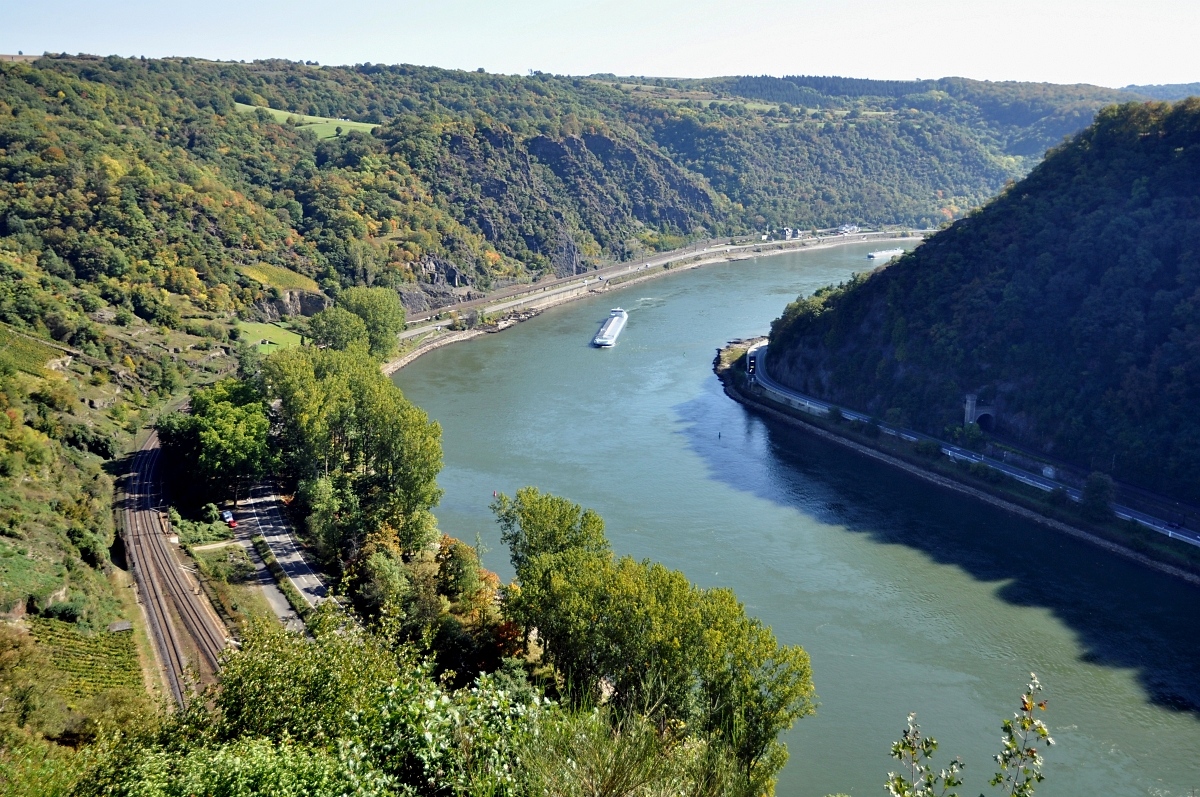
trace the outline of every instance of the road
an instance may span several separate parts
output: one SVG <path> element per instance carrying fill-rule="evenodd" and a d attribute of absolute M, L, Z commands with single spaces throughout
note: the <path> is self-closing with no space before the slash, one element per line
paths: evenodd
<path fill-rule="evenodd" d="M 399 335 L 401 340 L 430 332 L 447 322 L 432 320 L 436 315 L 452 311 L 460 313 L 472 309 L 486 309 L 488 314 L 495 314 L 514 309 L 535 299 L 547 298 L 592 284 L 604 282 L 702 255 L 713 256 L 720 255 L 753 254 L 754 250 L 783 243 L 779 241 L 759 241 L 730 245 L 727 238 L 713 241 L 696 243 L 684 249 L 664 253 L 632 262 L 616 264 L 578 275 L 542 280 L 535 285 L 522 284 L 503 289 L 482 298 L 445 306 L 412 315 L 408 319 L 409 327 Z M 806 242 L 795 247 L 795 251 L 802 251 L 808 243 L 820 243 L 828 239 L 842 241 L 859 242 L 894 237 L 897 231 L 857 233 L 841 237 L 832 231 L 818 238 L 792 239 Z M 918 235 L 931 231 L 915 230 L 911 234 Z"/>
<path fill-rule="evenodd" d="M 240 513 L 239 529 L 246 525 L 251 531 L 262 535 L 285 573 L 308 604 L 314 607 L 326 599 L 328 592 L 326 585 L 303 557 L 302 549 L 293 536 L 282 510 L 282 502 L 270 483 L 256 484 L 251 490 L 250 495 L 243 503 Z"/>
<path fill-rule="evenodd" d="M 202 679 L 218 671 L 220 654 L 228 644 L 226 629 L 217 617 L 196 582 L 185 569 L 178 557 L 175 544 L 170 542 L 162 515 L 158 471 L 161 448 L 155 431 L 133 458 L 132 469 L 125 481 L 123 514 L 125 543 L 129 564 L 138 588 L 139 598 L 145 609 L 149 627 L 172 698 L 182 706 L 198 675 Z"/>
<path fill-rule="evenodd" d="M 953 460 L 980 464 L 1002 473 L 1020 482 L 1047 492 L 1062 489 L 1072 501 L 1081 502 L 1083 492 L 1060 481 L 1016 467 L 1010 464 L 945 442 L 921 433 L 878 423 L 881 432 L 912 442 L 927 441 L 937 444 L 943 453 Z M 801 405 L 799 408 L 817 415 L 827 415 L 833 405 L 786 387 L 771 377 L 766 369 L 767 345 L 763 343 L 750 348 L 748 354 L 756 359 L 755 378 L 772 391 L 788 396 Z M 1151 530 L 1200 547 L 1200 533 L 1125 506 L 1113 504 L 1111 508 L 1118 518 L 1135 521 Z M 855 411 L 839 408 L 845 418 L 869 424 L 874 419 Z"/>

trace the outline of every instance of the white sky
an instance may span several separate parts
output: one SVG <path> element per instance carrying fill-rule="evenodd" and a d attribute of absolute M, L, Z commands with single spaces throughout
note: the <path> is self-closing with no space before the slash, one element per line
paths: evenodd
<path fill-rule="evenodd" d="M 443 0 L 439 2 L 339 0 L 0 0 L 0 53 L 78 52 L 154 56 L 187 55 L 229 60 L 276 57 L 332 63 L 407 63 L 524 74 L 530 69 L 569 74 L 612 73 L 688 77 L 739 74 L 817 74 L 894 79 L 931 78 L 954 75 L 993 80 L 1022 80 L 1109 85 L 1200 82 L 1200 0 L 1006 0 L 997 3 L 978 0 L 596 0 Z"/>

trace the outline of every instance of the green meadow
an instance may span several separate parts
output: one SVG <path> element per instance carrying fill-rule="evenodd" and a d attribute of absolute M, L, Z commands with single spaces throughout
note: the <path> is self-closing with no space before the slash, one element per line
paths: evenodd
<path fill-rule="evenodd" d="M 237 326 L 243 339 L 255 343 L 259 351 L 263 353 L 270 353 L 280 349 L 299 346 L 301 342 L 301 335 L 275 324 L 239 321 Z"/>
<path fill-rule="evenodd" d="M 252 112 L 260 108 L 270 113 L 279 123 L 286 123 L 289 118 L 293 118 L 299 121 L 299 127 L 311 130 L 320 138 L 333 138 L 337 136 L 337 128 L 341 127 L 343 134 L 355 130 L 367 133 L 379 125 L 372 123 L 340 120 L 332 118 L 319 117 L 293 113 L 263 106 L 257 106 L 240 103 L 236 103 L 237 109 L 242 112 Z"/>

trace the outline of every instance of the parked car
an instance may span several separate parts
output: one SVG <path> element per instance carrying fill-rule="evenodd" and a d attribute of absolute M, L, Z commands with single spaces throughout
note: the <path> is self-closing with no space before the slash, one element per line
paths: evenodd
<path fill-rule="evenodd" d="M 227 510 L 221 512 L 221 517 L 224 522 L 226 522 L 229 528 L 237 528 L 237 523 L 232 512 Z"/>

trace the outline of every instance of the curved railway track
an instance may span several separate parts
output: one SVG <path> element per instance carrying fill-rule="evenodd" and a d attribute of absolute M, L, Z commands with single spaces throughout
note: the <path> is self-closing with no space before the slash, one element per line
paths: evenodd
<path fill-rule="evenodd" d="M 157 433 L 152 433 L 143 447 L 134 456 L 133 470 L 127 481 L 125 511 L 126 545 L 132 569 L 144 602 L 151 632 L 166 672 L 168 687 L 177 704 L 183 704 L 195 670 L 202 669 L 216 673 L 220 654 L 227 644 L 225 630 L 203 603 L 206 599 L 188 580 L 167 539 L 161 517 L 157 509 L 156 471 L 160 454 Z M 197 652 L 200 660 L 193 661 L 193 650 Z"/>

